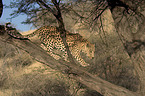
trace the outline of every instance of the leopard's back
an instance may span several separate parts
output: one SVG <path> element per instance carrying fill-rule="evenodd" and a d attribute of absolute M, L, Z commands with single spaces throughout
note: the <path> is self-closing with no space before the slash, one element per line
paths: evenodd
<path fill-rule="evenodd" d="M 41 27 L 35 31 L 30 34 L 26 35 L 24 35 L 25 38 L 28 37 L 26 38 L 30 38 L 36 35 L 43 37 L 45 37 L 49 35 L 48 33 L 51 33 L 49 32 L 53 33 L 54 31 L 54 33 L 59 29 L 57 27 L 49 26 L 44 26 L 42 27 Z"/>
<path fill-rule="evenodd" d="M 44 45 L 46 50 L 47 50 L 50 55 L 54 54 L 60 57 L 61 58 L 66 59 L 64 60 L 68 61 L 68 58 L 65 46 L 64 45 L 60 36 L 60 33 L 58 28 L 53 26 L 46 26 L 42 27 L 38 29 L 32 33 L 28 35 L 26 35 L 24 36 L 29 38 L 32 37 L 36 35 L 38 35 L 38 37 L 43 45 Z M 94 45 L 90 43 L 79 34 L 75 34 L 68 32 L 66 32 L 66 40 L 68 44 L 70 50 L 75 59 L 83 66 L 89 65 L 82 59 L 82 57 L 80 53 L 83 52 L 87 55 L 86 56 L 91 58 L 95 55 L 93 55 L 94 49 Z"/>

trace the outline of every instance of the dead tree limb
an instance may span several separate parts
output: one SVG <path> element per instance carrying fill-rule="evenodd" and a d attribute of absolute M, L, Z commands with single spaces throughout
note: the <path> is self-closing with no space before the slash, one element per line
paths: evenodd
<path fill-rule="evenodd" d="M 42 48 L 36 45 L 29 40 L 21 40 L 10 37 L 11 36 L 7 34 L 4 29 L 0 26 L 1 28 L 0 33 L 4 33 L 5 34 L 0 34 L 0 41 L 8 43 L 13 45 L 23 50 L 29 54 L 33 58 L 37 61 L 50 67 L 56 70 L 58 70 L 62 72 L 63 74 L 67 74 L 70 78 L 72 78 L 85 85 L 89 88 L 93 90 L 95 90 L 101 94 L 105 96 L 138 96 L 136 95 L 140 96 L 140 95 L 130 91 L 122 87 L 115 85 L 97 77 L 89 73 L 82 68 L 79 67 L 75 65 L 70 63 L 71 62 L 66 62 L 62 60 L 56 60 L 45 52 Z"/>

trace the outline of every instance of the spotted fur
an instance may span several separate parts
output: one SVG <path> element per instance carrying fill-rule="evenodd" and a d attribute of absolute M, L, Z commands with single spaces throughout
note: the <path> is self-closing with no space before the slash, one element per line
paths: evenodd
<path fill-rule="evenodd" d="M 53 26 L 43 26 L 32 33 L 27 35 L 24 35 L 23 38 L 30 38 L 37 35 L 39 39 L 43 44 L 45 48 L 48 52 L 49 54 L 55 58 L 56 57 L 62 58 L 67 61 L 69 61 L 68 58 L 65 46 L 64 45 L 60 36 L 60 33 L 58 28 Z M 86 56 L 91 58 L 91 60 L 94 56 L 94 44 L 92 44 L 86 40 L 82 38 L 83 37 L 78 34 L 75 34 L 68 32 L 66 34 L 66 40 L 67 42 L 71 52 L 74 57 L 79 63 L 80 64 L 83 66 L 86 66 L 90 64 L 86 63 L 84 59 L 82 59 L 80 53 L 82 52 L 86 54 Z"/>

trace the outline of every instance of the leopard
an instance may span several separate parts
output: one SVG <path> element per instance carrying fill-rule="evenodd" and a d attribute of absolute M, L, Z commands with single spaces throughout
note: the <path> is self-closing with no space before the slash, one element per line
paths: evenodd
<path fill-rule="evenodd" d="M 62 39 L 60 35 L 60 31 L 58 27 L 54 26 L 43 26 L 39 28 L 35 31 L 29 34 L 21 36 L 24 38 L 31 38 L 35 36 L 37 36 L 40 41 L 43 48 L 44 49 L 46 50 L 48 54 L 52 56 L 56 59 L 61 59 L 61 58 L 68 62 L 69 62 L 67 52 L 65 47 L 62 41 Z M 85 53 L 86 56 L 90 58 L 88 59 L 92 59 L 94 58 L 94 54 L 95 48 L 94 44 L 90 43 L 87 39 L 84 39 L 81 35 L 77 33 L 73 33 L 66 31 L 66 41 L 67 43 L 71 53 L 74 58 L 80 65 L 85 67 L 86 66 L 91 65 L 85 61 L 82 57 L 80 53 L 82 52 Z"/>

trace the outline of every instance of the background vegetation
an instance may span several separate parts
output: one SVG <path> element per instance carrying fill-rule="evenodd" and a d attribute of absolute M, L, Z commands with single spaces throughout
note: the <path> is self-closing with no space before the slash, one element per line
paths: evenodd
<path fill-rule="evenodd" d="M 144 29 L 145 21 L 144 13 L 145 9 L 145 2 L 142 0 L 130 0 L 126 1 L 122 0 L 104 0 L 86 1 L 82 0 L 72 1 L 40 0 L 18 0 L 11 3 L 10 7 L 19 8 L 12 14 L 12 18 L 22 13 L 28 15 L 28 19 L 22 23 L 28 24 L 32 24 L 38 28 L 44 25 L 51 25 L 58 26 L 61 30 L 62 34 L 65 35 L 66 30 L 67 30 L 73 33 L 79 33 L 86 39 L 95 45 L 95 57 L 91 60 L 84 56 L 83 51 L 81 54 L 82 58 L 91 64 L 91 65 L 84 68 L 85 71 L 91 73 L 94 77 L 96 76 L 115 85 L 123 87 L 131 92 L 136 93 L 140 96 L 144 96 L 145 92 L 145 85 L 144 80 L 145 64 L 145 53 L 144 49 L 145 43 L 145 27 Z M 3 96 L 104 96 L 110 96 L 106 95 L 107 91 L 102 85 L 98 86 L 101 90 L 95 91 L 88 87 L 87 84 L 81 82 L 75 79 L 69 78 L 68 73 L 68 75 L 64 74 L 60 71 L 52 69 L 51 68 L 33 60 L 32 56 L 12 45 L 2 42 L 0 42 L 0 94 L 2 93 Z M 68 44 L 65 44 L 65 39 L 62 35 L 66 49 Z M 111 92 L 114 92 L 113 88 Z M 112 94 L 111 94 L 111 96 L 116 96 Z M 71 62 L 73 65 L 73 60 Z M 123 96 L 128 96 L 127 94 Z"/>

